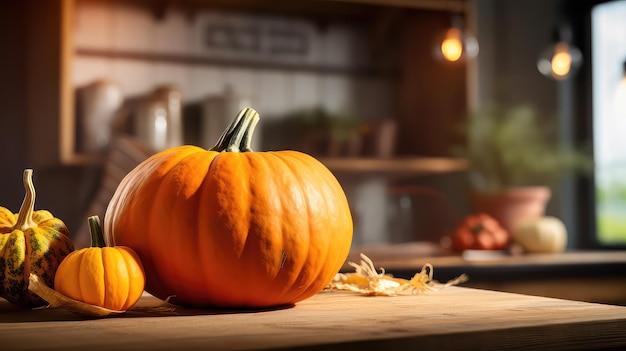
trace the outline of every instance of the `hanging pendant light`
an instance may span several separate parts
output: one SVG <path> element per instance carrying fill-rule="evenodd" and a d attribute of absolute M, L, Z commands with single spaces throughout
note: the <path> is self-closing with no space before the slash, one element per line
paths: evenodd
<path fill-rule="evenodd" d="M 478 41 L 475 36 L 466 31 L 463 24 L 463 19 L 461 15 L 457 13 L 453 13 L 451 26 L 438 36 L 436 38 L 433 50 L 434 56 L 439 60 L 451 62 L 461 61 L 465 59 L 473 58 L 477 56 L 479 51 L 479 46 Z"/>
<path fill-rule="evenodd" d="M 540 73 L 547 77 L 558 81 L 562 81 L 575 75 L 582 64 L 583 60 L 581 51 L 576 46 L 572 44 L 572 35 L 570 27 L 565 25 L 555 32 L 554 38 L 554 42 L 541 52 L 537 62 L 537 67 Z"/>

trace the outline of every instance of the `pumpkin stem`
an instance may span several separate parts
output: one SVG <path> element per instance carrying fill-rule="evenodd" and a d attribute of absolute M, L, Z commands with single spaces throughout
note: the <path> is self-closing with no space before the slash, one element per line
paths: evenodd
<path fill-rule="evenodd" d="M 37 225 L 32 218 L 34 210 L 35 196 L 35 189 L 32 181 L 32 177 L 33 169 L 26 169 L 23 174 L 23 182 L 26 192 L 24 199 L 19 212 L 18 217 L 14 226 L 13 225 L 13 229 L 18 229 L 23 231 L 27 229 L 32 227 L 36 227 Z"/>
<path fill-rule="evenodd" d="M 98 247 L 102 248 L 107 246 L 104 239 L 102 226 L 100 221 L 99 216 L 95 215 L 88 218 L 89 229 L 91 240 L 91 247 Z"/>
<path fill-rule="evenodd" d="M 240 145 L 240 150 L 243 151 L 252 152 L 251 146 L 251 142 L 254 131 L 260 119 L 259 115 L 255 112 L 253 115 L 249 125 L 245 131 L 242 141 Z"/>
<path fill-rule="evenodd" d="M 220 152 L 224 151 L 231 152 L 235 152 L 252 151 L 249 146 L 253 131 L 259 118 L 257 112 L 250 108 L 243 108 L 230 125 L 221 136 L 215 146 L 210 149 L 212 151 L 216 151 Z"/>

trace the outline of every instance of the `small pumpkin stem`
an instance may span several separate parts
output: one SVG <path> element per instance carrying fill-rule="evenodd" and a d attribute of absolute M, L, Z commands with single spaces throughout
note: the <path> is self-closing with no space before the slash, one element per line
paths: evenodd
<path fill-rule="evenodd" d="M 25 230 L 32 227 L 36 227 L 37 225 L 32 218 L 34 210 L 35 196 L 35 189 L 32 181 L 32 177 L 33 169 L 26 169 L 23 174 L 23 182 L 26 192 L 24 199 L 19 212 L 18 217 L 14 226 L 12 228 L 24 231 Z"/>
<path fill-rule="evenodd" d="M 99 216 L 95 215 L 88 218 L 89 229 L 91 240 L 91 247 L 98 247 L 102 248 L 107 246 L 103 235 L 103 231 L 99 217 Z"/>
<path fill-rule="evenodd" d="M 242 145 L 243 139 L 251 139 L 252 135 L 252 131 L 249 131 L 251 124 L 253 130 L 256 124 L 254 120 L 259 118 L 257 112 L 250 108 L 243 108 L 223 134 L 221 136 L 215 146 L 209 150 L 214 151 L 223 152 L 221 151 L 234 152 L 251 151 L 249 148 L 249 141 L 246 149 L 245 140 Z"/>

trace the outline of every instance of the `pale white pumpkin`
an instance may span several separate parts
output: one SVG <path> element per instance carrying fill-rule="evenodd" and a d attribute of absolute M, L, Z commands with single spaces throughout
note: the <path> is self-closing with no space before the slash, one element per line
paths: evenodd
<path fill-rule="evenodd" d="M 550 216 L 544 216 L 536 219 L 520 223 L 513 232 L 513 240 L 521 245 L 527 252 L 534 253 L 556 253 L 564 251 L 567 244 L 567 229 L 563 222 L 558 218 Z"/>

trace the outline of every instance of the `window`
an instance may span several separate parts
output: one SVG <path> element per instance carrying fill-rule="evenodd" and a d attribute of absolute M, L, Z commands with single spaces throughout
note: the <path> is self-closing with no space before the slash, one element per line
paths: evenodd
<path fill-rule="evenodd" d="M 596 223 L 597 240 L 602 245 L 626 245 L 626 75 L 626 0 L 621 0 L 595 5 L 591 12 L 591 40 L 592 68 L 593 135 L 596 167 L 595 173 Z"/>

